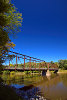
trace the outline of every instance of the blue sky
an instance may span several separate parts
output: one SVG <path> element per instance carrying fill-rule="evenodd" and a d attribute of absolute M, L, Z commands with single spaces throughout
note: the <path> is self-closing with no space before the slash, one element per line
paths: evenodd
<path fill-rule="evenodd" d="M 12 4 L 13 2 L 16 7 L 17 7 L 19 12 L 22 13 L 23 20 L 21 30 L 22 31 L 18 33 L 15 39 L 11 37 L 10 37 L 12 41 L 16 44 L 16 46 L 14 50 L 14 51 L 25 54 L 31 56 L 39 58 L 46 61 L 58 61 L 60 59 L 66 59 L 67 57 L 67 0 L 12 0 Z"/>

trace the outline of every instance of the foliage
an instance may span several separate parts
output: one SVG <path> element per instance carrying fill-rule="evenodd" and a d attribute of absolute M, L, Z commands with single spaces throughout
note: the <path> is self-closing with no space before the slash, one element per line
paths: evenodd
<path fill-rule="evenodd" d="M 58 61 L 59 65 L 59 68 L 67 70 L 67 60 L 60 60 Z"/>
<path fill-rule="evenodd" d="M 15 59 L 15 55 L 9 55 L 8 54 L 7 59 L 12 60 L 13 60 L 14 57 Z"/>
<path fill-rule="evenodd" d="M 55 63 L 51 64 L 50 63 L 50 68 L 58 68 L 58 65 Z"/>
<path fill-rule="evenodd" d="M 59 72 L 63 73 L 67 73 L 67 70 L 60 69 Z"/>
<path fill-rule="evenodd" d="M 11 71 L 10 74 L 13 75 L 15 74 L 15 71 Z"/>
<path fill-rule="evenodd" d="M 11 41 L 9 37 L 10 34 L 14 34 L 14 35 L 18 32 L 20 31 L 19 28 L 21 26 L 22 18 L 22 14 L 18 12 L 16 8 L 11 2 L 11 0 L 0 0 L 0 67 L 5 60 L 5 57 L 8 52 L 8 51 L 10 48 L 14 48 L 15 44 L 12 42 Z"/>
<path fill-rule="evenodd" d="M 0 71 L 2 71 L 4 67 L 2 64 L 0 67 Z"/>
<path fill-rule="evenodd" d="M 4 69 L 3 74 L 10 74 L 10 71 L 7 70 L 6 72 Z"/>
<path fill-rule="evenodd" d="M 49 63 L 54 64 L 54 62 L 52 61 Z"/>
<path fill-rule="evenodd" d="M 8 33 L 15 33 L 13 32 L 18 31 L 18 27 L 22 26 L 21 25 L 22 19 L 22 14 L 18 12 L 16 8 L 11 2 L 11 0 L 0 0 L 0 6 L 1 4 L 0 9 L 0 26 L 3 30 L 4 32 L 4 30 Z"/>
<path fill-rule="evenodd" d="M 40 63 L 36 63 L 36 68 L 39 68 L 40 65 L 40 68 L 47 68 L 48 66 L 47 65 L 48 63 L 44 62 L 46 63 L 42 62 Z M 10 64 L 10 67 L 15 67 L 16 65 L 16 68 L 24 68 L 24 63 L 20 64 L 17 64 L 17 67 L 16 64 Z M 51 68 L 58 68 L 58 66 L 59 66 L 57 62 L 53 63 L 55 62 L 51 63 L 49 63 L 49 66 Z M 25 68 L 30 68 L 30 62 L 26 62 L 25 64 Z M 31 68 L 35 68 L 35 63 L 31 62 Z M 14 60 L 12 59 L 16 56 L 10 55 L 9 54 L 10 59 L 8 60 Z"/>

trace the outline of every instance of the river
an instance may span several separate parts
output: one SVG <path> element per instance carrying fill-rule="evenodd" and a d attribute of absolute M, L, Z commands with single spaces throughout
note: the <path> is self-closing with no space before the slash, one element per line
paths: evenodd
<path fill-rule="evenodd" d="M 67 74 L 52 74 L 50 77 L 38 75 L 2 75 L 0 76 L 3 81 L 3 85 L 4 84 L 14 88 L 15 92 L 24 99 L 21 100 L 67 100 Z"/>

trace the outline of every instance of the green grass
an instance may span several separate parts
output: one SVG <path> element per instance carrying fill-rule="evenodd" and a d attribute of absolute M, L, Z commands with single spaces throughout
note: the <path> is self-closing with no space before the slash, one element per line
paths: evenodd
<path fill-rule="evenodd" d="M 62 73 L 67 73 L 67 70 L 61 70 L 61 69 L 57 72 Z"/>
<path fill-rule="evenodd" d="M 11 72 L 7 70 L 5 71 L 6 70 L 2 71 L 2 74 L 7 75 L 7 74 L 14 75 L 23 75 L 28 74 L 32 74 L 32 71 L 26 71 L 22 72 L 18 71 L 11 71 Z M 39 74 L 41 72 L 37 71 L 33 71 L 33 74 Z"/>
<path fill-rule="evenodd" d="M 11 71 L 10 74 L 14 75 L 15 73 L 15 71 Z"/>
<path fill-rule="evenodd" d="M 10 71 L 7 70 L 6 72 L 4 69 L 3 74 L 10 74 Z"/>

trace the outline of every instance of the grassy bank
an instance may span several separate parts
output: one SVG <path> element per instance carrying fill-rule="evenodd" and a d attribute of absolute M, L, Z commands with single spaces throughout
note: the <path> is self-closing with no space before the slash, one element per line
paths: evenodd
<path fill-rule="evenodd" d="M 67 73 L 67 70 L 61 70 L 61 69 L 57 72 L 60 73 Z"/>
<path fill-rule="evenodd" d="M 2 71 L 3 76 L 4 75 L 9 75 L 7 74 L 12 75 L 16 75 L 14 76 L 21 75 L 27 75 L 28 73 L 28 75 L 32 74 L 32 75 L 39 74 L 39 76 L 42 72 L 37 71 L 33 71 L 33 74 L 32 72 L 32 71 L 26 71 L 22 72 L 18 71 L 10 71 L 12 72 L 8 71 Z M 67 70 L 60 70 L 62 69 L 58 70 L 57 74 L 58 73 L 67 73 Z M 54 71 L 50 71 L 52 75 L 54 72 Z"/>
<path fill-rule="evenodd" d="M 6 72 L 5 70 L 1 72 L 3 73 L 1 74 L 8 75 L 6 74 L 15 75 L 22 75 L 31 74 L 35 75 L 34 74 L 40 74 L 40 72 L 38 71 L 33 71 L 33 74 L 32 72 L 32 71 L 26 71 L 22 72 L 18 71 L 11 71 L 11 72 L 7 70 Z"/>

